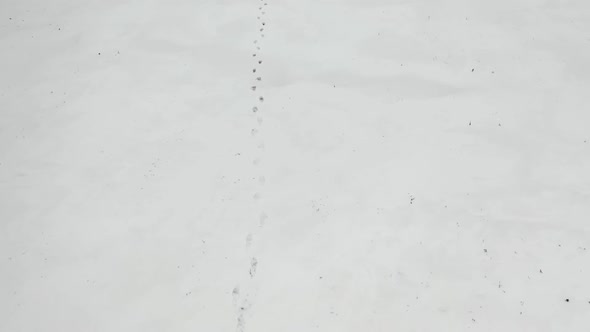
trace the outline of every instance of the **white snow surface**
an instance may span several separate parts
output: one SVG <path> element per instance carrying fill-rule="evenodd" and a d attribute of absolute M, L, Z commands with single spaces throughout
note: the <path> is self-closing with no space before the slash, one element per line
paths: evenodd
<path fill-rule="evenodd" d="M 582 0 L 447 0 L 240 0 L 0 0 L 0 331 L 195 331 L 280 332 L 321 331 L 590 331 L 590 2 Z"/>

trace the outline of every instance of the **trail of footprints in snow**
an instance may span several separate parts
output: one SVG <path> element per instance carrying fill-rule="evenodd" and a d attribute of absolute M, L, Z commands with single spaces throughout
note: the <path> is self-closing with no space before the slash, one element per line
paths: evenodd
<path fill-rule="evenodd" d="M 256 127 L 251 129 L 251 136 L 258 141 L 257 147 L 258 155 L 253 160 L 253 165 L 258 166 L 262 160 L 261 155 L 265 148 L 264 142 L 260 137 L 260 130 L 263 122 L 262 109 L 262 105 L 264 101 L 264 96 L 260 94 L 257 99 L 257 103 L 251 110 L 256 118 Z M 245 315 L 251 305 L 247 294 L 241 294 L 239 285 L 232 290 L 233 304 L 237 313 L 237 332 L 245 332 Z M 252 72 L 255 76 L 254 80 L 255 84 L 250 87 L 253 92 L 260 91 L 260 87 L 256 85 L 262 81 L 262 76 L 259 75 L 261 65 L 263 64 L 259 54 L 255 52 L 251 55 L 257 60 Z M 261 24 L 259 30 L 260 38 L 265 38 L 266 23 L 263 18 L 266 13 L 263 8 L 269 4 L 264 0 L 260 0 L 262 5 L 258 7 L 260 14 L 257 18 Z M 258 266 L 258 258 L 252 257 L 250 261 L 250 267 L 248 272 L 251 279 L 255 278 Z M 268 219 L 267 213 L 263 210 L 259 213 L 258 220 L 259 227 L 263 227 Z M 262 174 L 258 174 L 257 186 L 261 187 L 265 185 L 266 177 Z M 246 247 L 249 248 L 252 244 L 254 237 L 253 232 L 246 235 Z M 262 196 L 260 191 L 256 191 L 251 198 L 255 201 L 259 201 Z M 260 41 L 257 38 L 253 43 L 257 51 L 261 51 Z"/>

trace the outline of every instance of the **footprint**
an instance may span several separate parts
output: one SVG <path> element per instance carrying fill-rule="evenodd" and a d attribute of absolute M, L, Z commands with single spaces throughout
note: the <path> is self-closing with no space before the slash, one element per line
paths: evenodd
<path fill-rule="evenodd" d="M 252 110 L 254 113 L 258 112 L 258 106 L 257 108 L 256 106 L 252 108 Z"/>
<path fill-rule="evenodd" d="M 252 43 L 257 44 L 258 42 L 258 40 L 254 40 L 254 42 Z"/>
<path fill-rule="evenodd" d="M 265 225 L 268 218 L 268 215 L 264 212 L 262 212 L 259 217 L 259 223 L 260 227 L 263 227 Z"/>
<path fill-rule="evenodd" d="M 253 73 L 256 73 L 257 69 L 255 67 L 253 70 Z"/>
<path fill-rule="evenodd" d="M 251 244 L 253 239 L 253 235 L 252 234 L 248 234 L 246 238 L 246 245 L 247 247 L 251 246 Z M 238 291 L 239 293 L 239 290 Z"/>
<path fill-rule="evenodd" d="M 260 28 L 260 32 L 264 31 L 264 28 Z"/>
<path fill-rule="evenodd" d="M 239 307 L 238 306 L 239 311 L 243 313 L 243 312 L 247 311 L 252 307 L 252 303 L 251 303 L 248 298 L 244 299 Z"/>
<path fill-rule="evenodd" d="M 256 258 L 252 258 L 251 261 L 250 269 L 249 273 L 252 278 L 256 275 L 257 268 L 258 264 L 258 262 Z"/>
<path fill-rule="evenodd" d="M 255 53 L 251 56 L 256 57 L 256 53 Z"/>
<path fill-rule="evenodd" d="M 238 316 L 237 321 L 237 332 L 244 332 L 245 330 L 245 321 L 243 313 L 242 313 Z"/>
<path fill-rule="evenodd" d="M 252 86 L 251 89 L 252 91 L 256 91 L 256 86 Z"/>
<path fill-rule="evenodd" d="M 264 27 L 266 23 L 264 22 L 262 24 Z"/>
<path fill-rule="evenodd" d="M 232 294 L 233 302 L 235 307 L 237 307 L 239 298 L 240 291 L 239 286 L 235 286 L 232 292 Z"/>
<path fill-rule="evenodd" d="M 262 60 L 259 60 L 258 63 L 261 64 L 262 64 Z"/>
<path fill-rule="evenodd" d="M 264 97 L 262 96 L 260 96 L 259 99 L 260 102 L 264 102 Z M 258 78 L 257 79 L 258 81 Z"/>
<path fill-rule="evenodd" d="M 251 135 L 254 136 L 258 134 L 258 130 L 254 128 L 254 129 L 251 130 Z"/>
<path fill-rule="evenodd" d="M 264 38 L 265 35 L 263 34 L 261 34 L 261 38 Z"/>

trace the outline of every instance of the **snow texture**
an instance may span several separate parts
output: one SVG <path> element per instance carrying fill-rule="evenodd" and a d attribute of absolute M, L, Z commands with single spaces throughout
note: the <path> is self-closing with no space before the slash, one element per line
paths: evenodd
<path fill-rule="evenodd" d="M 280 332 L 501 331 L 590 331 L 590 36 L 590 2 L 581 0 L 446 0 L 233 0 L 0 0 L 0 331 L 179 331 Z"/>

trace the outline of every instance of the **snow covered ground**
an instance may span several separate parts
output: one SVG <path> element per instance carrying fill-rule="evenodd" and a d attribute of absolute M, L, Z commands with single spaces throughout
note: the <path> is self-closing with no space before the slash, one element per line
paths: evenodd
<path fill-rule="evenodd" d="M 0 331 L 384 331 L 586 331 L 590 330 L 590 6 L 587 1 L 496 0 L 415 0 L 235 0 L 0 0 Z"/>

